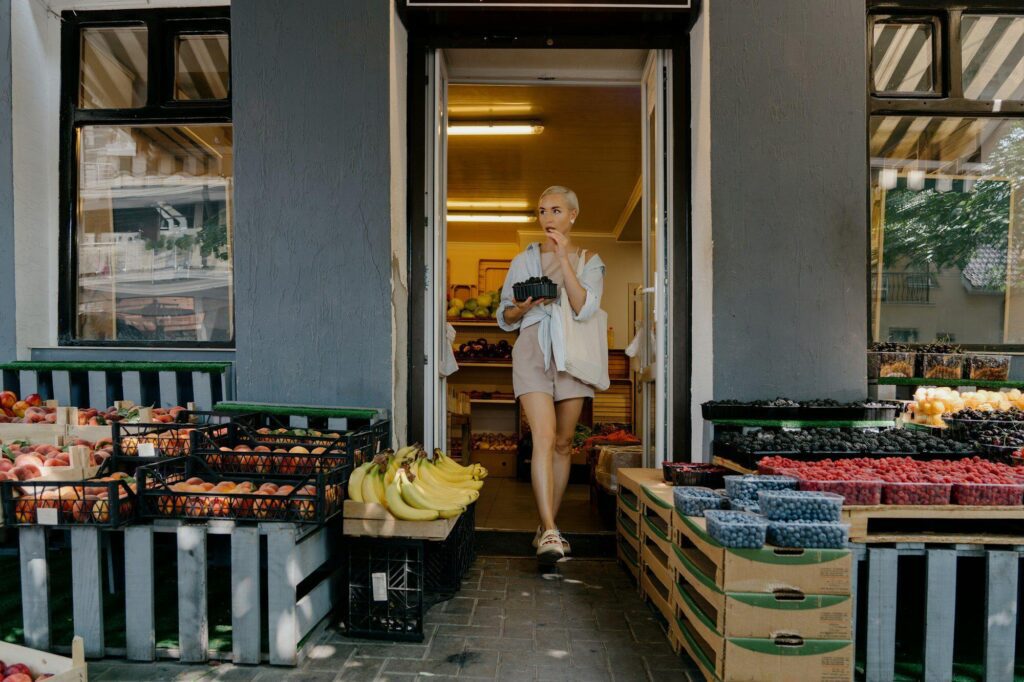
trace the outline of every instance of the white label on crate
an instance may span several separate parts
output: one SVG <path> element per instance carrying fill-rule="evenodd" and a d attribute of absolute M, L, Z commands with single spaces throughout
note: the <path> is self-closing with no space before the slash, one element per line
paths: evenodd
<path fill-rule="evenodd" d="M 41 525 L 56 525 L 58 522 L 58 510 L 55 508 L 46 507 L 48 508 L 37 508 L 37 523 Z"/>
<path fill-rule="evenodd" d="M 387 577 L 386 573 L 380 572 L 371 574 L 373 598 L 374 601 L 387 601 Z"/>
<path fill-rule="evenodd" d="M 157 451 L 155 445 L 152 443 L 140 443 L 137 448 L 138 456 L 151 458 L 157 456 Z"/>

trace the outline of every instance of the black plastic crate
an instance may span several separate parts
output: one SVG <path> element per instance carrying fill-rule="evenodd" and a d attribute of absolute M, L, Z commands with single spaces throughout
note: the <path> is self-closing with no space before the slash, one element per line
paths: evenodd
<path fill-rule="evenodd" d="M 226 425 L 197 430 L 192 433 L 192 454 L 204 460 L 212 471 L 224 474 L 256 474 L 262 476 L 298 476 L 331 471 L 343 466 L 350 474 L 353 467 L 354 456 L 344 451 L 345 445 L 306 447 L 267 441 L 251 440 L 252 432 L 238 425 Z M 347 483 L 348 474 L 344 476 Z"/>
<path fill-rule="evenodd" d="M 390 444 L 391 426 L 390 420 L 381 420 L 370 425 L 360 431 L 369 432 L 372 436 L 371 448 L 369 454 L 376 454 L 387 448 Z"/>
<path fill-rule="evenodd" d="M 344 622 L 347 636 L 399 641 L 423 642 L 423 629 L 425 577 L 424 541 L 416 540 L 354 537 L 347 538 L 348 572 L 348 591 Z"/>
<path fill-rule="evenodd" d="M 191 454 L 192 448 L 190 433 L 198 428 L 225 425 L 231 423 L 237 423 L 249 427 L 254 427 L 256 423 L 256 416 L 251 414 L 234 416 L 211 411 L 192 411 L 186 410 L 178 413 L 178 421 L 173 422 L 135 423 L 118 422 L 113 425 L 112 432 L 113 459 L 122 468 L 133 467 L 170 457 L 176 457 Z M 147 453 L 148 445 L 153 445 L 152 451 Z"/>
<path fill-rule="evenodd" d="M 369 432 L 357 433 L 316 432 L 304 429 L 293 429 L 286 433 L 276 433 L 269 430 L 251 428 L 243 424 L 229 424 L 222 426 L 211 426 L 199 428 L 192 432 L 192 449 L 195 454 L 201 454 L 221 451 L 222 447 L 233 449 L 239 446 L 264 447 L 271 451 L 283 449 L 288 450 L 298 447 L 304 448 L 312 454 L 348 454 L 354 463 L 361 463 L 365 451 L 372 442 L 372 436 Z"/>
<path fill-rule="evenodd" d="M 8 526 L 24 526 L 47 525 L 63 527 L 88 526 L 111 528 L 120 527 L 135 519 L 137 502 L 136 481 L 125 474 L 107 482 L 95 479 L 108 477 L 109 466 L 104 464 L 93 479 L 73 481 L 41 481 L 37 479 L 22 481 L 0 481 L 0 501 L 2 505 L 4 522 Z"/>
<path fill-rule="evenodd" d="M 461 582 L 475 559 L 475 501 L 462 513 L 448 537 L 442 541 L 427 541 L 425 550 L 426 580 L 425 588 L 427 592 L 449 594 L 456 592 L 461 588 Z"/>
<path fill-rule="evenodd" d="M 343 465 L 333 469 L 323 469 L 303 475 L 225 473 L 213 470 L 206 461 L 191 454 L 141 466 L 137 470 L 139 516 L 144 519 L 229 520 L 263 522 L 286 522 L 321 525 L 341 510 L 351 466 Z M 214 489 L 210 490 L 180 489 L 193 477 L 215 485 L 223 482 L 250 483 L 252 492 L 238 492 Z M 284 495 L 258 492 L 260 486 L 268 483 L 292 487 L 291 491 Z M 313 491 L 304 491 L 305 486 L 314 486 Z"/>

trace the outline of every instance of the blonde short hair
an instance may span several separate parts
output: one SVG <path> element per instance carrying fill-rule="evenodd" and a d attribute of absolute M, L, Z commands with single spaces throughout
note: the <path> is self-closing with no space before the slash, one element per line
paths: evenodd
<path fill-rule="evenodd" d="M 578 198 L 575 192 L 568 188 L 555 185 L 557 186 L 551 186 L 543 191 L 538 200 L 538 204 L 547 196 L 553 194 L 560 194 L 565 196 L 570 209 L 576 210 L 578 215 L 580 208 Z"/>

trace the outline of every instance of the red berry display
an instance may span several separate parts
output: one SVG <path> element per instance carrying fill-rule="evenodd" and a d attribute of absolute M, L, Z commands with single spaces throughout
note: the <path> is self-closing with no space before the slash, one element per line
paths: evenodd
<path fill-rule="evenodd" d="M 759 468 L 763 473 L 791 476 L 800 480 L 799 489 L 831 492 L 845 496 L 845 505 L 900 504 L 942 504 L 981 505 L 1020 505 L 1024 496 L 1024 467 L 1018 468 L 976 457 L 953 460 L 920 461 L 905 457 L 881 458 L 857 458 L 803 462 L 781 457 L 766 457 L 760 461 Z"/>

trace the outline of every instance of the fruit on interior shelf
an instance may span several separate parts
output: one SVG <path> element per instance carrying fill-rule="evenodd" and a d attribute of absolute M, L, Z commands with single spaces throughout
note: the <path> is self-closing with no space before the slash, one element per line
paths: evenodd
<path fill-rule="evenodd" d="M 498 451 L 513 452 L 517 450 L 518 446 L 518 437 L 513 434 L 493 433 L 485 432 L 472 434 L 472 447 L 474 450 L 489 451 Z"/>
<path fill-rule="evenodd" d="M 448 318 L 457 318 L 465 320 L 486 320 L 493 319 L 496 315 L 498 305 L 500 301 L 500 295 L 498 291 L 483 292 L 476 297 L 465 300 L 456 297 L 450 300 L 447 314 Z"/>

